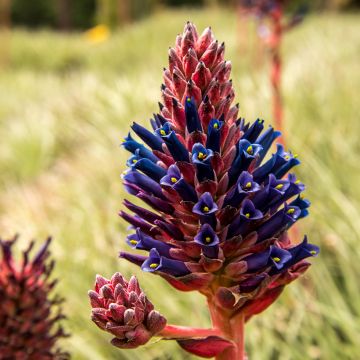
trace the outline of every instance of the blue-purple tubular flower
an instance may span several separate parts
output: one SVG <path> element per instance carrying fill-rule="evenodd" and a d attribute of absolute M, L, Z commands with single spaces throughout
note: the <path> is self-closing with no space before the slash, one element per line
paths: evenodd
<path fill-rule="evenodd" d="M 248 199 L 245 199 L 242 204 L 239 214 L 233 221 L 230 225 L 228 231 L 228 238 L 237 235 L 245 235 L 248 231 L 251 225 L 254 221 L 258 221 L 263 218 L 263 214 L 260 210 L 256 209 L 252 201 Z"/>
<path fill-rule="evenodd" d="M 152 149 L 155 150 L 162 151 L 162 146 L 163 142 L 161 138 L 157 136 L 150 131 L 138 124 L 134 122 L 132 126 L 131 127 L 134 132 Z"/>
<path fill-rule="evenodd" d="M 176 165 L 171 165 L 168 170 L 166 175 L 160 180 L 160 184 L 164 186 L 168 186 L 172 188 L 177 191 L 184 201 L 190 201 L 192 202 L 197 201 L 197 195 L 194 188 L 185 181 L 179 169 Z"/>
<path fill-rule="evenodd" d="M 171 129 L 171 125 L 168 121 L 160 128 L 156 130 L 156 132 L 162 139 L 167 146 L 168 149 L 175 161 L 186 161 L 186 163 L 189 159 L 189 155 L 188 152 L 184 146 L 179 140 L 176 135 L 176 133 L 172 130 Z"/>
<path fill-rule="evenodd" d="M 201 224 L 205 223 L 209 223 L 210 224 L 214 227 L 216 226 L 216 222 L 215 213 L 218 209 L 217 205 L 214 201 L 210 193 L 206 192 L 200 197 L 198 202 L 193 206 L 192 212 L 200 216 L 200 222 Z"/>
<path fill-rule="evenodd" d="M 255 142 L 265 126 L 263 126 L 264 120 L 257 119 L 253 124 L 251 124 L 245 132 L 242 138 L 242 139 L 246 139 L 249 143 L 254 142 Z"/>
<path fill-rule="evenodd" d="M 158 158 L 147 148 L 143 145 L 137 142 L 131 137 L 130 132 L 122 144 L 123 147 L 127 150 L 134 154 L 138 149 L 138 153 L 141 157 L 150 159 L 151 161 L 156 162 L 158 161 Z"/>
<path fill-rule="evenodd" d="M 306 199 L 301 197 L 301 195 L 300 194 L 297 198 L 290 203 L 291 206 L 297 206 L 301 211 L 299 218 L 301 218 L 306 217 L 309 213 L 307 209 L 308 208 L 310 207 L 310 201 Z"/>
<path fill-rule="evenodd" d="M 303 242 L 302 242 L 298 245 L 287 250 L 291 253 L 292 257 L 291 260 L 286 263 L 286 266 L 289 267 L 298 262 L 308 257 L 318 256 L 320 250 L 318 246 L 311 244 L 308 243 L 307 238 L 305 235 Z"/>
<path fill-rule="evenodd" d="M 214 201 L 210 193 L 206 192 L 200 197 L 198 202 L 193 206 L 192 212 L 201 216 L 206 216 L 210 215 L 214 213 L 218 210 L 218 206 L 217 205 Z"/>
<path fill-rule="evenodd" d="M 258 137 L 257 142 L 258 144 L 262 146 L 262 150 L 259 152 L 259 156 L 257 160 L 258 164 L 260 164 L 263 159 L 273 143 L 277 137 L 278 137 L 282 134 L 278 131 L 274 131 L 273 127 L 270 126 L 267 130 Z"/>
<path fill-rule="evenodd" d="M 185 109 L 186 123 L 189 134 L 195 131 L 202 131 L 201 121 L 200 121 L 196 105 L 194 101 L 195 100 L 188 97 L 187 96 L 185 103 Z"/>
<path fill-rule="evenodd" d="M 286 192 L 290 185 L 289 181 L 285 180 L 279 180 L 271 173 L 268 178 L 267 182 L 263 189 L 256 194 L 253 199 L 254 204 L 260 209 L 264 210 L 268 209 L 272 209 L 277 201 L 283 202 L 284 196 Z"/>
<path fill-rule="evenodd" d="M 248 171 L 243 171 L 240 175 L 237 182 L 236 186 L 231 190 L 227 194 L 224 201 L 224 205 L 229 205 L 237 208 L 246 197 L 251 194 L 257 192 L 261 189 L 260 185 L 253 181 L 252 175 Z"/>
<path fill-rule="evenodd" d="M 261 145 L 255 143 L 251 143 L 245 139 L 241 139 L 238 144 L 237 151 L 237 155 L 232 165 L 229 170 L 229 181 L 232 185 L 237 179 L 241 171 L 248 170 L 249 167 L 253 160 L 255 160 L 260 153 L 262 149 Z"/>
<path fill-rule="evenodd" d="M 150 160 L 145 158 L 144 158 L 137 161 L 132 165 L 132 169 L 134 169 L 138 170 L 142 172 L 146 175 L 155 180 L 158 181 L 167 173 L 165 169 L 157 165 Z"/>
<path fill-rule="evenodd" d="M 220 146 L 221 130 L 221 126 L 222 128 L 224 122 L 217 119 L 212 119 L 209 124 L 207 138 L 206 147 L 214 152 L 220 152 Z"/>
<path fill-rule="evenodd" d="M 219 239 L 217 235 L 213 229 L 209 224 L 203 224 L 200 229 L 199 233 L 194 237 L 194 241 L 201 246 L 202 251 L 204 255 L 210 258 L 215 258 L 218 256 L 219 244 L 220 243 Z"/>
<path fill-rule="evenodd" d="M 292 257 L 291 253 L 288 251 L 275 246 L 270 246 L 270 248 L 263 252 L 250 255 L 243 260 L 247 263 L 247 272 L 255 272 L 260 271 L 269 266 L 274 268 L 278 270 L 282 269 L 284 266 Z"/>
<path fill-rule="evenodd" d="M 175 260 L 170 259 L 160 255 L 158 251 L 154 248 L 154 249 L 150 250 L 150 256 L 144 262 L 141 267 L 143 271 L 148 272 L 156 272 L 156 271 L 165 273 L 174 276 L 182 276 L 190 273 L 186 266 L 183 262 Z"/>
<path fill-rule="evenodd" d="M 276 178 L 280 179 L 289 171 L 295 166 L 300 164 L 300 161 L 298 160 L 296 155 L 294 155 L 290 152 L 285 152 L 283 147 L 281 144 L 277 144 L 277 153 L 273 154 L 271 159 L 270 159 L 263 165 L 254 171 L 254 178 L 258 181 L 264 181 L 267 176 L 272 172 Z"/>
<path fill-rule="evenodd" d="M 280 210 L 268 220 L 258 227 L 257 231 L 258 237 L 258 242 L 259 242 L 277 235 L 278 233 L 287 228 L 294 223 L 300 215 L 301 211 L 298 207 L 294 206 L 286 206 Z"/>
<path fill-rule="evenodd" d="M 158 251 L 158 253 L 164 256 L 170 256 L 170 249 L 173 247 L 170 245 L 155 239 L 142 233 L 139 227 L 136 230 L 136 234 L 132 234 L 127 237 L 127 242 L 133 249 L 144 250 L 150 251 L 150 250 L 154 248 Z"/>
<path fill-rule="evenodd" d="M 211 160 L 213 156 L 213 151 L 210 149 L 206 149 L 201 143 L 197 143 L 193 146 L 192 153 L 192 163 L 195 164 L 197 171 L 197 177 L 200 182 L 206 180 L 214 180 L 214 174 L 211 163 Z"/>

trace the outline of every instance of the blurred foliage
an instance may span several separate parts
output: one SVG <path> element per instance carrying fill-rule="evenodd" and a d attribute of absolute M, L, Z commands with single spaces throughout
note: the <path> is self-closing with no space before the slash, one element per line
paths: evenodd
<path fill-rule="evenodd" d="M 56 15 L 54 5 L 54 1 L 42 0 L 33 1 L 23 0 L 13 0 L 12 3 L 11 13 L 12 21 L 15 25 L 25 25 L 30 27 L 45 26 L 51 26 L 55 25 L 56 21 Z"/>
<path fill-rule="evenodd" d="M 34 1 L 22 0 L 12 0 L 12 4 L 11 15 L 13 24 L 31 27 L 42 27 L 46 26 L 55 27 L 59 25 L 59 19 L 64 16 L 68 18 L 71 28 L 86 29 L 98 23 L 102 23 L 112 27 L 126 23 L 131 21 L 138 20 L 153 13 L 157 9 L 165 6 L 174 7 L 188 7 L 211 6 L 217 5 L 234 7 L 238 1 L 236 0 L 38 0 Z M 289 7 L 293 9 L 304 5 L 310 9 L 340 9 L 357 6 L 360 6 L 360 0 L 292 0 Z M 62 14 L 60 3 L 65 4 L 64 7 L 66 14 Z"/>
<path fill-rule="evenodd" d="M 22 0 L 12 0 L 12 7 L 11 11 L 12 21 L 15 25 L 19 25 L 31 27 L 40 27 L 49 26 L 54 27 L 58 24 L 59 12 L 59 3 L 64 0 L 39 0 L 34 1 Z M 95 20 L 96 0 L 67 0 L 70 11 L 67 15 L 72 26 L 76 28 L 86 28 L 92 26 Z"/>
<path fill-rule="evenodd" d="M 207 0 L 162 0 L 162 4 L 163 3 L 169 6 L 190 6 L 188 5 L 195 6 L 201 6 L 205 4 Z"/>
<path fill-rule="evenodd" d="M 75 360 L 95 359 L 164 360 L 168 356 L 173 360 L 196 359 L 183 353 L 173 342 L 152 343 L 135 351 L 121 351 L 109 345 L 110 336 L 98 330 L 89 320 L 90 309 L 86 293 L 93 283 L 96 272 L 108 277 L 114 272 L 136 273 L 149 297 L 170 321 L 183 325 L 209 326 L 209 319 L 203 297 L 195 293 L 179 293 L 158 277 L 143 273 L 134 266 L 117 258 L 119 249 L 125 249 L 126 224 L 116 216 L 126 195 L 119 178 L 129 154 L 119 148 L 122 137 L 126 135 L 132 120 L 148 126 L 148 118 L 156 111 L 163 66 L 167 65 L 167 49 L 188 19 L 195 21 L 199 30 L 211 25 L 218 39 L 226 42 L 226 56 L 233 64 L 233 80 L 242 115 L 250 121 L 260 116 L 269 122 L 271 118 L 271 94 L 268 77 L 268 68 L 257 61 L 252 42 L 239 44 L 239 26 L 235 12 L 228 10 L 199 10 L 165 11 L 116 33 L 108 41 L 95 45 L 88 43 L 81 34 L 61 34 L 44 31 L 32 32 L 17 30 L 12 33 L 8 67 L 0 77 L 0 185 L 0 226 L 5 237 L 21 231 L 22 239 L 54 235 L 53 253 L 57 260 L 56 273 L 60 280 L 59 289 L 66 298 L 67 327 L 74 334 L 63 343 L 72 353 Z M 307 186 L 307 196 L 312 202 L 311 215 L 299 223 L 297 240 L 306 232 L 311 241 L 321 246 L 321 253 L 305 277 L 288 287 L 278 302 L 263 314 L 249 321 L 246 340 L 249 359 L 292 360 L 354 360 L 360 358 L 360 265 L 360 172 L 360 123 L 358 119 L 360 80 L 360 23 L 359 15 L 310 15 L 304 23 L 286 36 L 284 43 L 284 74 L 283 81 L 286 110 L 286 136 L 292 150 L 299 154 L 302 164 L 296 171 Z"/>
<path fill-rule="evenodd" d="M 96 18 L 98 23 L 106 24 L 111 27 L 115 27 L 119 25 L 124 25 L 125 23 L 140 19 L 151 14 L 159 3 L 159 0 L 126 0 L 122 2 L 120 7 L 119 0 L 97 0 L 97 14 Z"/>
<path fill-rule="evenodd" d="M 71 6 L 71 22 L 75 28 L 86 28 L 90 27 L 95 23 L 96 0 L 70 0 Z"/>

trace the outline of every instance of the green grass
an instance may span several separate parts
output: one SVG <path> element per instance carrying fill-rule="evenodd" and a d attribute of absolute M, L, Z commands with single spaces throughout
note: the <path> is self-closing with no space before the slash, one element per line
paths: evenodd
<path fill-rule="evenodd" d="M 141 273 L 135 267 L 117 259 L 118 250 L 125 248 L 126 225 L 116 215 L 125 196 L 119 176 L 125 167 L 126 153 L 118 147 L 133 120 L 145 124 L 157 107 L 163 66 L 167 63 L 167 49 L 188 18 L 195 21 L 199 29 L 211 24 L 219 41 L 226 40 L 226 58 L 233 62 L 233 78 L 242 115 L 251 120 L 259 116 L 271 121 L 270 92 L 266 62 L 261 66 L 254 66 L 255 61 L 238 43 L 238 30 L 235 15 L 223 10 L 162 13 L 115 34 L 106 42 L 96 46 L 86 43 L 81 35 L 66 36 L 47 32 L 31 33 L 17 30 L 12 34 L 8 65 L 0 75 L 0 223 L 3 236 L 21 232 L 23 246 L 27 238 L 43 238 L 49 233 L 55 237 L 52 249 L 57 262 L 56 274 L 61 280 L 58 290 L 66 296 L 67 328 L 74 335 L 63 342 L 63 347 L 71 351 L 74 359 L 194 359 L 182 352 L 172 343 L 151 344 L 135 351 L 119 351 L 108 344 L 110 337 L 98 330 L 89 320 L 89 307 L 86 292 L 91 288 L 96 272 L 108 277 L 117 270 L 127 274 L 136 273 L 151 299 L 170 321 L 185 325 L 207 326 L 209 322 L 203 298 L 195 293 L 178 293 L 159 278 Z M 279 301 L 263 314 L 250 322 L 247 328 L 247 349 L 251 359 L 297 360 L 312 359 L 360 359 L 360 264 L 360 141 L 359 101 L 360 81 L 360 15 L 324 15 L 309 17 L 304 24 L 287 35 L 284 46 L 284 88 L 286 108 L 286 135 L 292 150 L 298 153 L 303 163 L 297 173 L 307 185 L 307 195 L 312 201 L 311 216 L 302 221 L 298 231 L 308 233 L 312 242 L 320 244 L 322 251 L 307 274 L 298 282 L 288 287 Z"/>

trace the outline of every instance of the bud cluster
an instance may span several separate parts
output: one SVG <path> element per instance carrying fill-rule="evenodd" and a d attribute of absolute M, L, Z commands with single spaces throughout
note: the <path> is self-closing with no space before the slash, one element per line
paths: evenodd
<path fill-rule="evenodd" d="M 160 332 L 166 326 L 166 319 L 157 311 L 141 289 L 135 276 L 132 276 L 128 283 L 120 273 L 115 273 L 110 280 L 108 280 L 99 275 L 96 277 L 95 290 L 88 291 L 92 308 L 92 319 L 97 326 L 115 336 L 112 341 L 113 346 L 126 349 L 135 348 L 148 342 L 150 338 Z"/>

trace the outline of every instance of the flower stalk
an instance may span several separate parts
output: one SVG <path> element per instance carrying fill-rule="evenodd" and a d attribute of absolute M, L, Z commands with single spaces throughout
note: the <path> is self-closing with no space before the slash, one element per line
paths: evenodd
<path fill-rule="evenodd" d="M 166 325 L 165 327 L 158 335 L 166 339 L 178 339 L 202 337 L 215 336 L 221 336 L 222 334 L 221 330 L 217 328 L 212 328 L 208 329 L 188 327 L 184 326 L 172 325 Z"/>
<path fill-rule="evenodd" d="M 244 360 L 245 358 L 244 325 L 245 323 L 243 314 L 239 314 L 233 317 L 232 317 L 225 313 L 220 311 L 214 303 L 210 300 L 208 300 L 208 305 L 210 314 L 212 321 L 214 327 L 219 329 L 222 336 L 228 339 L 232 340 L 234 346 L 230 347 L 223 352 L 216 356 L 216 360 L 227 360 L 229 359 Z"/>

